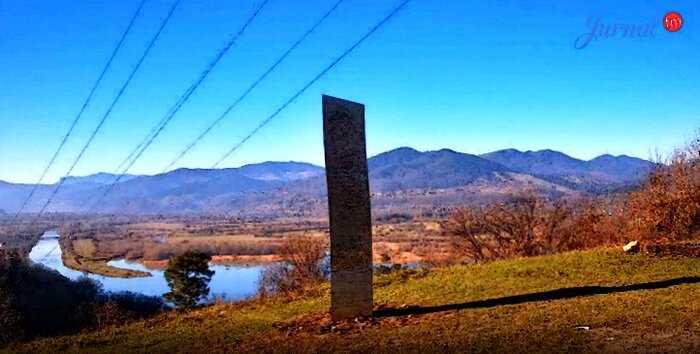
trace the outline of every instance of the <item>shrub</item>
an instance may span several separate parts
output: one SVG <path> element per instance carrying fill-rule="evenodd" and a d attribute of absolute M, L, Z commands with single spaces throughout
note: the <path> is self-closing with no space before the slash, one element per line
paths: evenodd
<path fill-rule="evenodd" d="M 150 316 L 162 310 L 164 306 L 160 299 L 128 294 L 112 294 L 103 292 L 99 284 L 87 278 L 82 278 L 77 281 L 71 281 L 57 273 L 40 266 L 30 264 L 16 252 L 5 251 L 0 253 L 0 344 L 16 341 L 30 339 L 34 337 L 72 333 L 85 328 L 98 327 L 113 323 Z"/>
<path fill-rule="evenodd" d="M 567 203 L 560 201 L 550 203 L 533 194 L 528 193 L 514 196 L 503 202 L 493 204 L 483 208 L 460 208 L 453 212 L 446 224 L 447 233 L 455 236 L 455 245 L 462 250 L 469 259 L 476 261 L 492 260 L 514 256 L 531 256 L 551 253 L 571 248 L 573 236 L 568 226 L 573 212 L 572 208 Z"/>
<path fill-rule="evenodd" d="M 627 214 L 624 203 L 624 198 L 610 197 L 601 197 L 593 199 L 580 201 L 574 205 L 571 223 L 569 225 L 571 237 L 568 249 L 583 249 L 601 246 L 601 245 L 620 244 L 627 241 L 625 230 L 627 219 Z"/>
<path fill-rule="evenodd" d="M 324 267 L 322 262 L 327 253 L 327 246 L 323 239 L 317 237 L 306 236 L 302 237 L 292 237 L 286 238 L 278 251 L 284 262 L 276 264 L 266 267 L 261 277 L 259 288 L 259 295 L 264 296 L 276 293 L 290 293 L 302 290 L 319 283 L 325 279 Z"/>
<path fill-rule="evenodd" d="M 16 253 L 0 252 L 0 341 L 0 345 L 10 342 L 18 338 L 24 338 L 24 331 L 21 324 L 22 319 L 21 315 L 13 305 L 16 301 L 16 297 L 11 288 L 11 280 L 9 275 L 16 263 L 18 255 Z"/>
<path fill-rule="evenodd" d="M 118 293 L 111 293 L 104 296 L 99 302 L 95 304 L 93 310 L 94 322 L 97 327 L 101 327 L 120 324 L 130 321 L 150 317 L 164 310 L 166 306 L 160 298 L 129 292 L 120 292 Z"/>
<path fill-rule="evenodd" d="M 487 234 L 486 224 L 482 218 L 483 210 L 475 208 L 463 208 L 456 209 L 448 220 L 446 225 L 446 229 L 449 234 L 454 236 L 452 245 L 454 249 L 462 251 L 466 257 L 478 262 L 501 257 L 498 247 L 497 240 Z"/>
<path fill-rule="evenodd" d="M 630 219 L 628 231 L 643 240 L 665 241 L 684 240 L 692 237 L 700 231 L 700 140 L 695 140 L 685 148 L 676 152 L 671 158 L 667 165 L 661 165 L 652 173 L 644 184 L 636 191 L 631 193 L 628 204 Z"/>
<path fill-rule="evenodd" d="M 504 202 L 497 203 L 481 208 L 460 208 L 454 211 L 445 224 L 444 229 L 452 238 L 453 249 L 458 250 L 468 260 L 479 262 L 516 256 L 533 256 L 593 247 L 618 242 L 624 225 L 623 209 L 614 201 L 607 201 L 603 199 L 568 201 L 563 200 L 549 201 L 531 193 L 527 193 L 513 196 Z"/>
<path fill-rule="evenodd" d="M 323 271 L 320 266 L 320 262 L 324 257 L 327 251 L 327 246 L 323 239 L 317 237 L 306 236 L 295 238 L 287 238 L 283 243 L 279 251 L 280 256 L 293 267 L 299 278 L 302 282 L 313 283 L 323 279 Z"/>

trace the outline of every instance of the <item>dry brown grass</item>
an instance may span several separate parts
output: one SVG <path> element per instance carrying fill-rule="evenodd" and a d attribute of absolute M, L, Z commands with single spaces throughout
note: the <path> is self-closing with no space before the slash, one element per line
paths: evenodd
<path fill-rule="evenodd" d="M 94 257 L 96 253 L 97 249 L 92 239 L 80 239 L 72 242 L 72 248 L 74 253 L 79 256 L 84 257 Z"/>

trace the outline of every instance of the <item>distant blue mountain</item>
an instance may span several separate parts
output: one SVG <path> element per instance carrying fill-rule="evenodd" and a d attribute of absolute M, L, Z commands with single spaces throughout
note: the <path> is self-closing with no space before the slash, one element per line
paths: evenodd
<path fill-rule="evenodd" d="M 471 187 L 471 197 L 477 197 L 483 191 L 513 190 L 527 185 L 557 192 L 601 192 L 639 183 L 655 166 L 652 162 L 632 157 L 604 155 L 589 161 L 580 160 L 553 150 L 529 151 L 501 150 L 479 156 L 446 149 L 423 152 L 407 147 L 403 147 L 380 154 L 368 159 L 370 186 L 373 193 L 413 191 Z M 266 162 L 225 169 L 191 169 L 183 168 L 152 176 L 127 175 L 97 207 L 101 211 L 119 213 L 190 213 L 235 211 L 254 213 L 265 213 L 271 210 L 295 210 L 301 213 L 307 208 L 325 208 L 325 173 L 322 167 L 300 162 Z M 85 212 L 116 176 L 105 173 L 99 173 L 90 176 L 66 178 L 62 189 L 48 211 Z M 10 213 L 16 211 L 33 186 L 0 181 L 0 208 Z M 28 206 L 27 211 L 39 210 L 55 185 L 40 185 Z M 403 197 L 386 203 L 393 205 L 412 205 L 412 198 Z M 424 194 L 411 192 L 425 202 L 433 193 Z M 466 195 L 462 194 L 453 203 L 465 203 Z"/>
<path fill-rule="evenodd" d="M 509 171 L 506 167 L 475 155 L 456 152 L 448 149 L 444 149 L 437 151 L 419 152 L 409 148 L 401 148 L 381 154 L 369 159 L 370 180 L 375 191 L 390 191 L 419 188 L 444 188 L 470 184 L 480 178 L 491 178 L 495 172 L 505 172 Z"/>
<path fill-rule="evenodd" d="M 513 149 L 501 150 L 481 155 L 482 158 L 495 162 L 512 170 L 518 172 L 536 175 L 559 175 L 586 172 L 585 161 L 573 158 L 561 152 L 551 150 L 529 151 L 523 152 Z"/>
<path fill-rule="evenodd" d="M 86 176 L 73 176 L 63 177 L 64 185 L 91 184 L 101 184 L 101 185 L 113 183 L 116 179 L 118 175 L 107 173 L 102 172 Z M 125 182 L 140 176 L 127 174 L 121 177 L 121 181 Z"/>
<path fill-rule="evenodd" d="M 247 177 L 259 180 L 272 181 L 292 181 L 305 179 L 318 176 L 324 173 L 324 168 L 312 164 L 289 161 L 291 162 L 265 162 L 257 164 L 251 164 L 243 166 L 238 169 L 241 174 Z"/>
<path fill-rule="evenodd" d="M 636 182 L 645 177 L 657 166 L 649 161 L 624 155 L 614 156 L 606 154 L 595 158 L 587 162 L 587 166 L 590 171 L 607 175 L 612 176 L 621 182 Z"/>
<path fill-rule="evenodd" d="M 562 184 L 572 188 L 591 190 L 601 190 L 620 187 L 638 182 L 649 174 L 657 165 L 649 161 L 623 155 L 619 156 L 603 155 L 587 161 L 574 158 L 560 152 L 550 150 L 530 151 L 523 152 L 513 149 L 507 149 L 481 155 L 481 157 L 500 164 L 516 172 L 529 174 L 553 182 Z"/>

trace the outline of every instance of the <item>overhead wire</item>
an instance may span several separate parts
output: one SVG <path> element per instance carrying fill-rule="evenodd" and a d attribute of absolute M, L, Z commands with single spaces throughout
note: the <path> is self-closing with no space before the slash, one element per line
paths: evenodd
<path fill-rule="evenodd" d="M 38 213 L 36 218 L 40 217 L 48 207 L 62 187 L 66 179 L 72 172 L 104 125 L 113 110 L 121 98 L 143 63 L 155 45 L 160 36 L 172 17 L 181 0 L 174 0 L 166 16 L 161 22 L 156 32 L 149 42 L 141 56 L 131 71 L 106 111 L 96 126 L 65 174 L 64 178 L 60 179 L 54 188 L 51 194 Z"/>
<path fill-rule="evenodd" d="M 13 221 L 20 215 L 36 192 L 38 188 L 57 159 L 73 132 L 85 111 L 90 104 L 94 95 L 112 64 L 115 58 L 122 47 L 136 20 L 142 11 L 146 0 L 141 0 L 120 37 L 97 78 L 91 87 L 87 96 L 84 100 L 78 112 L 72 121 L 67 131 L 64 135 L 55 151 L 49 161 L 44 168 L 36 183 L 32 187 L 29 193 L 14 216 Z"/>
<path fill-rule="evenodd" d="M 88 210 L 93 210 L 115 187 L 123 178 L 142 155 L 150 146 L 173 118 L 186 103 L 192 95 L 222 59 L 235 44 L 257 17 L 270 0 L 265 0 L 260 3 L 242 26 L 217 53 L 214 58 L 200 74 L 198 78 L 193 83 L 183 94 L 172 108 L 168 112 L 154 127 L 151 131 L 153 132 L 143 144 L 132 151 L 132 158 L 118 173 L 117 177 L 108 185 L 104 189 L 102 193 Z"/>
<path fill-rule="evenodd" d="M 403 0 L 388 14 L 345 51 L 322 70 L 311 80 L 307 83 L 279 107 L 270 115 L 262 121 L 242 139 L 238 143 L 234 145 L 213 164 L 211 168 L 216 168 L 228 158 L 232 154 L 248 141 L 271 121 L 275 118 L 290 105 L 294 102 L 313 85 L 330 71 L 365 41 L 375 33 L 400 11 L 412 0 Z"/>
<path fill-rule="evenodd" d="M 184 98 L 189 91 L 189 90 L 180 96 L 174 105 L 169 109 L 168 113 L 161 118 L 157 124 L 153 126 L 149 132 L 136 146 L 127 156 L 117 167 L 114 171 L 121 171 L 123 167 L 131 161 L 136 154 L 149 140 L 155 133 L 165 120 L 175 108 Z"/>
<path fill-rule="evenodd" d="M 214 120 L 191 142 L 165 167 L 162 169 L 161 173 L 165 173 L 178 162 L 193 148 L 211 132 L 220 123 L 264 80 L 300 45 L 342 4 L 346 0 L 339 0 L 327 11 L 306 31 L 261 75 L 230 105 Z"/>

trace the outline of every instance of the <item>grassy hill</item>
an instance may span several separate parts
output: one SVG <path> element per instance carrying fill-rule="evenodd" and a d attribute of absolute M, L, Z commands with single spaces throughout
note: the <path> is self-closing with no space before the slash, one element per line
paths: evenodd
<path fill-rule="evenodd" d="M 662 258 L 643 255 L 626 255 L 617 250 L 604 249 L 548 256 L 421 271 L 407 271 L 375 277 L 376 318 L 369 321 L 331 323 L 325 312 L 329 305 L 329 288 L 325 285 L 299 299 L 274 298 L 235 304 L 216 305 L 186 313 L 168 313 L 149 320 L 73 336 L 45 339 L 8 348 L 20 352 L 116 352 L 322 352 L 337 351 L 384 352 L 572 352 L 699 352 L 700 343 L 700 258 Z"/>

